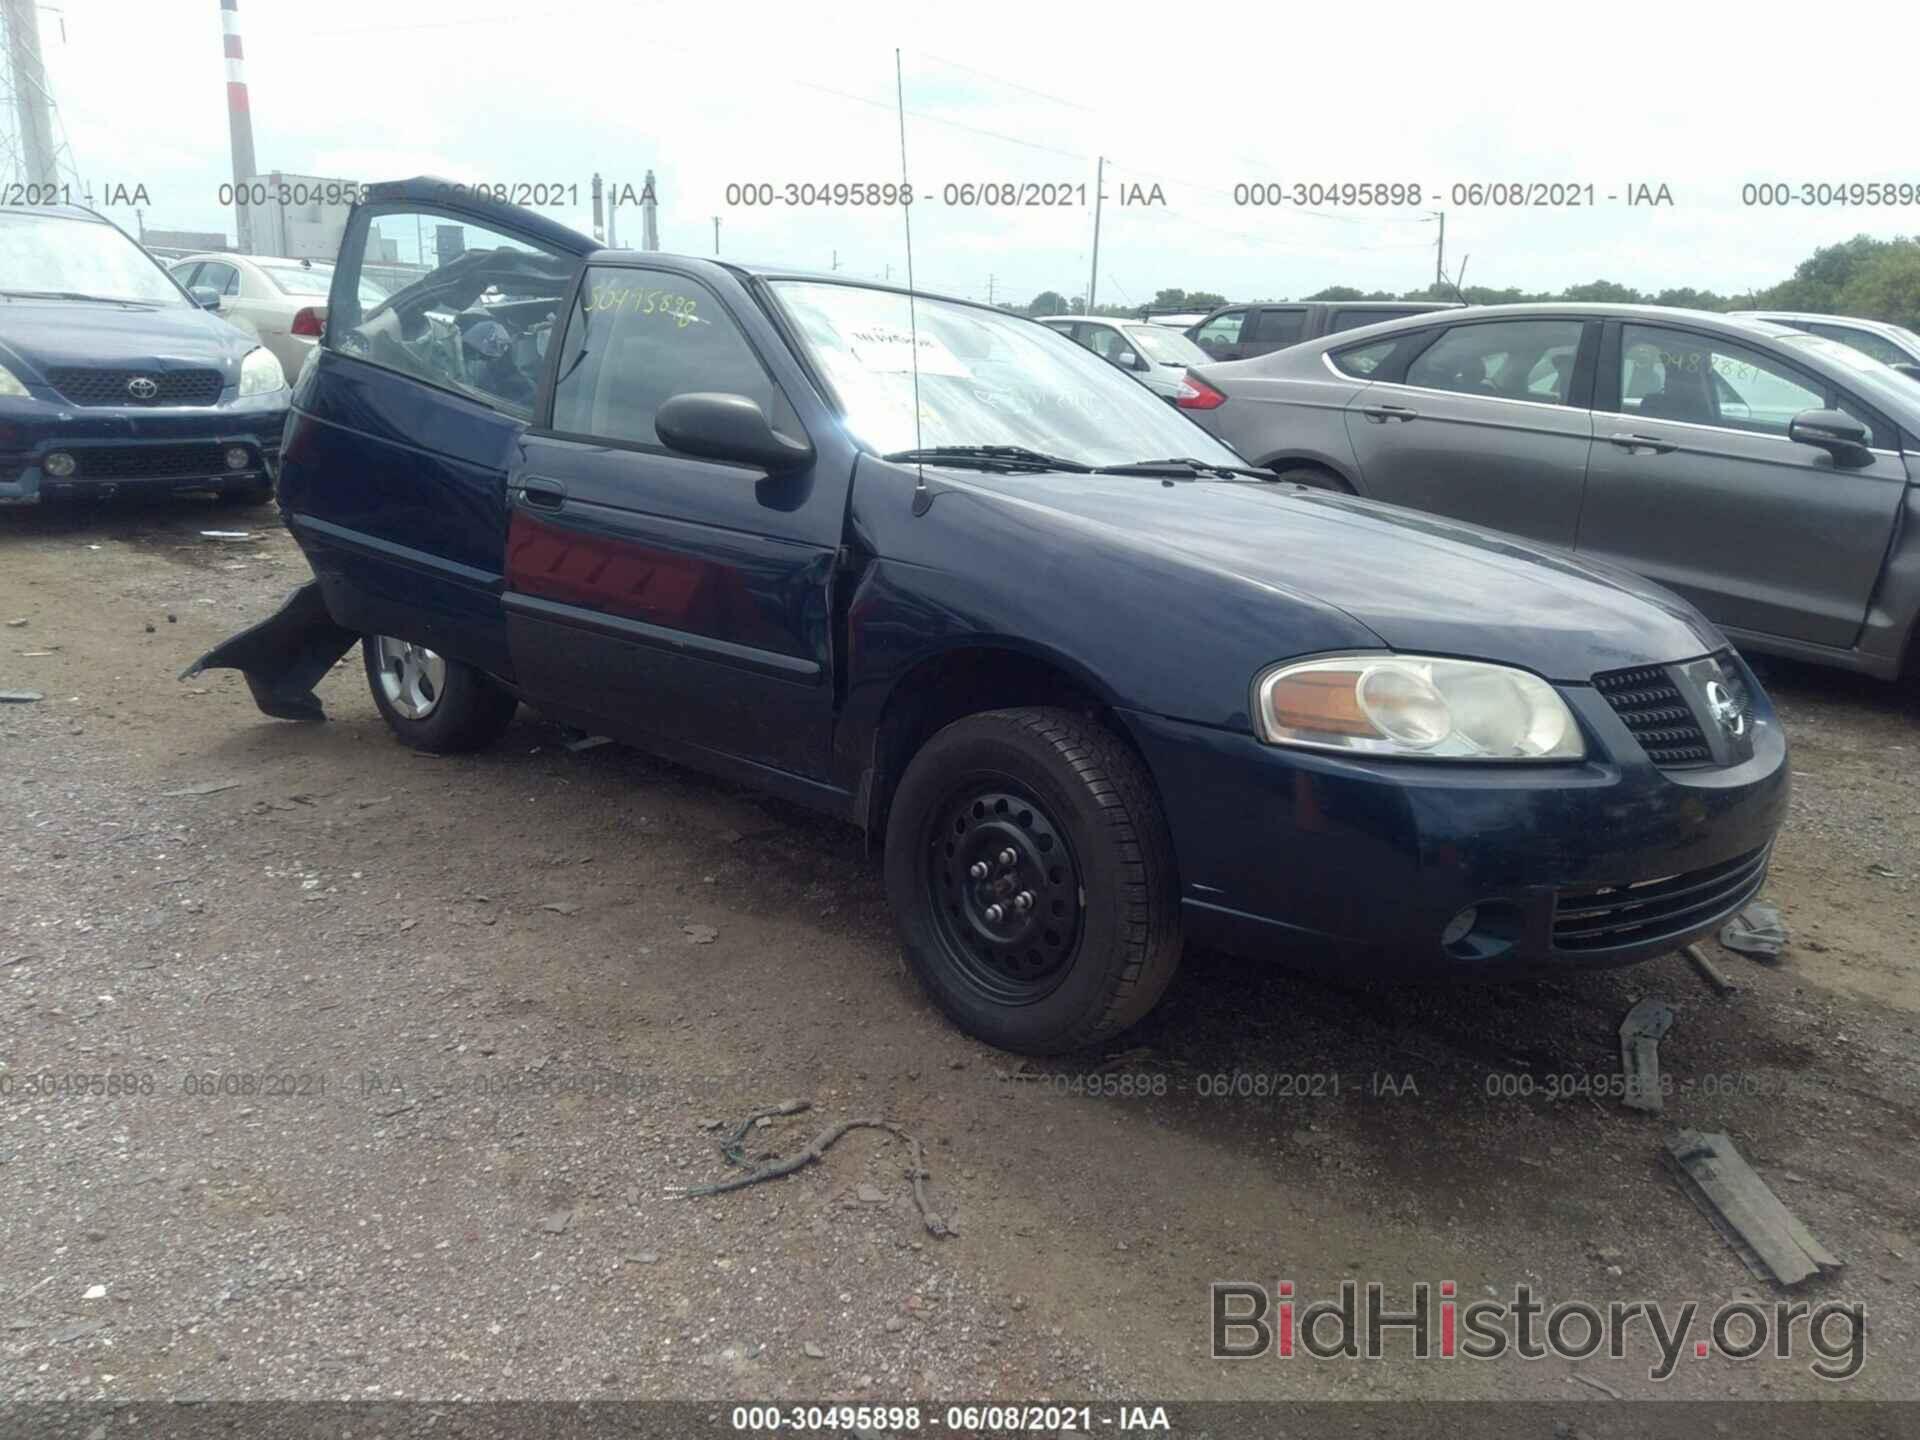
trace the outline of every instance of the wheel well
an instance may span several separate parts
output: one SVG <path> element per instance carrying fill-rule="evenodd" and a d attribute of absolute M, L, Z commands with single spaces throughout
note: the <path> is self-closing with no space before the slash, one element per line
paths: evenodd
<path fill-rule="evenodd" d="M 1282 457 L 1266 461 L 1264 467 L 1278 475 L 1290 470 L 1308 470 L 1327 476 L 1343 491 L 1358 494 L 1353 481 L 1328 464 L 1311 459 Z"/>
<path fill-rule="evenodd" d="M 964 716 L 991 710 L 1041 705 L 1065 708 L 1097 719 L 1132 748 L 1134 740 L 1112 717 L 1111 708 L 1085 684 L 1058 666 L 1033 655 L 997 647 L 969 647 L 947 652 L 923 662 L 898 683 L 889 696 L 875 732 L 864 814 L 870 842 L 883 837 L 892 795 L 914 755 L 939 730 Z"/>

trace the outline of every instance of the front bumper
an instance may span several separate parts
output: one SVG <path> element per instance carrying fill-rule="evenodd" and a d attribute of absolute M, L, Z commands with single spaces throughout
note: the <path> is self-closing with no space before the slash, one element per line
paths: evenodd
<path fill-rule="evenodd" d="M 68 407 L 36 401 L 0 401 L 0 506 L 22 506 L 53 500 L 137 491 L 147 493 L 192 489 L 253 489 L 275 478 L 291 392 L 284 389 L 273 394 L 196 407 Z M 71 475 L 57 476 L 47 473 L 45 460 L 56 453 L 70 455 L 76 464 Z M 226 463 L 226 451 L 237 448 L 246 451 L 246 465 L 236 469 Z"/>
<path fill-rule="evenodd" d="M 1588 687 L 1561 687 L 1590 738 L 1590 758 L 1575 764 L 1461 764 L 1361 760 L 1264 744 L 1250 736 L 1128 711 L 1123 716 L 1157 778 L 1176 846 L 1187 935 L 1192 942 L 1250 956 L 1283 952 L 1296 963 L 1391 973 L 1495 976 L 1633 964 L 1673 950 L 1709 932 L 1757 894 L 1789 799 L 1787 748 L 1778 721 L 1756 685 L 1752 758 L 1723 768 L 1663 771 L 1651 764 L 1604 699 Z M 1447 945 L 1441 934 L 1466 907 L 1476 907 L 1476 925 Z"/>

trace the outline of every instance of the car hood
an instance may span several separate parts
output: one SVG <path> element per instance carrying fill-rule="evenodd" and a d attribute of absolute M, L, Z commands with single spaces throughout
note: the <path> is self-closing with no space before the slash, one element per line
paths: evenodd
<path fill-rule="evenodd" d="M 240 359 L 259 342 L 205 311 L 190 306 L 164 307 L 126 306 L 91 302 L 0 299 L 0 349 L 10 370 L 18 364 L 33 374 L 20 377 L 44 382 L 47 369 L 66 367 L 157 370 L 176 368 L 219 368 L 233 384 Z"/>
<path fill-rule="evenodd" d="M 1727 643 L 1689 603 L 1628 571 L 1583 561 L 1500 534 L 1357 498 L 1260 481 L 1163 481 L 1147 478 L 1064 475 L 979 476 L 949 472 L 953 479 L 1129 536 L 1133 542 L 1270 590 L 1288 592 L 1343 611 L 1395 651 L 1487 659 L 1519 666 L 1556 681 L 1584 683 L 1597 671 L 1698 657 Z"/>

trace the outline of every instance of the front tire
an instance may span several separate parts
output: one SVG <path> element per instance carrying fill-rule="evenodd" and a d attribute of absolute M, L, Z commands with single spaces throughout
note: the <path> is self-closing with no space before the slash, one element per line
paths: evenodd
<path fill-rule="evenodd" d="M 368 635 L 362 641 L 363 660 L 373 700 L 392 732 L 410 747 L 434 753 L 457 753 L 485 748 L 499 738 L 513 720 L 518 700 L 473 667 L 441 656 L 425 646 L 393 637 Z"/>
<path fill-rule="evenodd" d="M 1181 951 L 1178 886 L 1171 841 L 1149 774 L 1131 750 L 1109 730 L 1069 710 L 1027 707 L 974 714 L 944 727 L 914 756 L 893 799 L 886 836 L 885 883 L 906 956 L 935 1003 L 964 1031 L 1005 1050 L 1053 1055 L 1097 1044 L 1142 1018 L 1157 1003 L 1176 971 Z"/>

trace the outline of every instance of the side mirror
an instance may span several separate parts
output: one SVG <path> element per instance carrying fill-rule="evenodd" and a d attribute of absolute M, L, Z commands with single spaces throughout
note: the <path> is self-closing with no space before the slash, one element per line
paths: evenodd
<path fill-rule="evenodd" d="M 195 286 L 188 291 L 190 297 L 197 306 L 208 311 L 218 311 L 221 303 L 221 293 L 210 286 Z"/>
<path fill-rule="evenodd" d="M 1810 410 L 1795 416 L 1789 423 L 1788 438 L 1794 442 L 1811 445 L 1828 451 L 1837 463 L 1862 463 L 1869 458 L 1870 431 L 1864 423 L 1843 412 L 1831 410 Z"/>
<path fill-rule="evenodd" d="M 1136 352 L 1130 349 L 1124 349 L 1113 354 L 1113 361 L 1118 367 L 1129 370 L 1136 370 L 1140 368 L 1139 357 Z"/>
<path fill-rule="evenodd" d="M 1906 362 L 1894 362 L 1890 367 L 1911 379 L 1920 379 L 1920 363 Z"/>
<path fill-rule="evenodd" d="M 775 474 L 800 468 L 815 458 L 811 443 L 786 437 L 775 430 L 762 407 L 748 396 L 698 391 L 674 396 L 659 407 L 655 417 L 655 430 L 665 445 L 691 455 L 761 467 Z"/>

